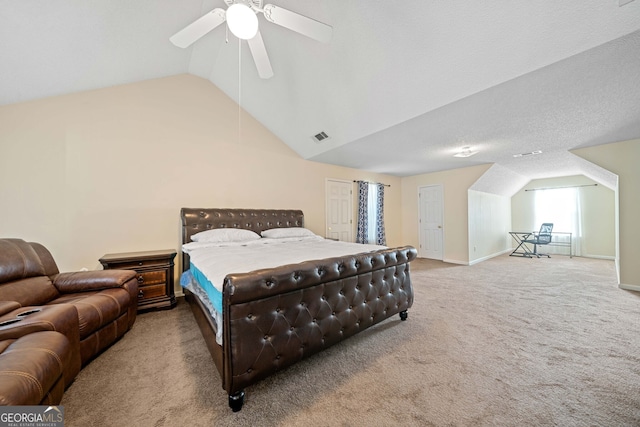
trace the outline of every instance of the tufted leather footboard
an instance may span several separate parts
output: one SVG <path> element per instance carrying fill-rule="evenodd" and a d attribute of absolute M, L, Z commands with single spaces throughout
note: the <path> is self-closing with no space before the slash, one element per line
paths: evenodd
<path fill-rule="evenodd" d="M 226 276 L 224 287 L 224 361 L 223 386 L 230 395 L 234 395 L 249 385 L 312 354 L 316 353 L 393 315 L 407 310 L 413 304 L 413 291 L 410 280 L 409 263 L 418 254 L 415 248 L 408 246 L 369 253 L 307 262 L 248 273 Z"/>
<path fill-rule="evenodd" d="M 416 248 L 406 246 L 359 254 L 305 262 L 245 273 L 227 275 L 223 285 L 223 346 L 215 343 L 215 327 L 204 307 L 196 297 L 185 291 L 199 326 L 222 378 L 222 386 L 229 394 L 229 404 L 235 412 L 243 405 L 244 388 L 268 376 L 398 313 L 406 320 L 406 310 L 412 306 L 413 294 L 408 263 L 417 257 Z M 189 242 L 192 234 L 207 229 L 223 227 L 243 228 L 259 232 L 268 228 L 303 226 L 302 211 L 293 210 L 216 209 L 183 208 L 181 214 L 183 225 L 183 243 Z M 183 271 L 189 268 L 188 254 L 183 254 Z"/>

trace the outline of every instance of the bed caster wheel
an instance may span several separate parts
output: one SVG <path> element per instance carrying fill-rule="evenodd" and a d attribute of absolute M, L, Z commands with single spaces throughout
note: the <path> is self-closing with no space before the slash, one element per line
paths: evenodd
<path fill-rule="evenodd" d="M 229 398 L 229 406 L 232 410 L 233 412 L 237 412 L 241 410 L 244 403 L 245 392 L 243 390 L 232 395 L 230 393 Z"/>
<path fill-rule="evenodd" d="M 402 311 L 399 313 L 401 321 L 403 321 L 407 320 L 408 316 L 408 312 L 405 310 L 406 311 Z"/>

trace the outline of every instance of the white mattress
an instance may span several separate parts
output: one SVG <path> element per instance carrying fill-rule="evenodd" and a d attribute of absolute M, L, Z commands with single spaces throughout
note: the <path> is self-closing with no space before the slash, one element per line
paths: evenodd
<path fill-rule="evenodd" d="M 222 288 L 224 279 L 228 274 L 249 272 L 260 269 L 307 261 L 368 252 L 386 248 L 385 246 L 352 243 L 328 240 L 318 236 L 313 237 L 273 239 L 266 238 L 242 243 L 223 243 L 191 242 L 183 245 L 183 251 L 189 254 L 191 269 L 181 277 L 181 284 L 200 298 L 208 309 L 217 326 L 216 342 L 222 346 Z"/>
<path fill-rule="evenodd" d="M 216 289 L 221 293 L 224 278 L 227 274 L 236 273 L 243 273 L 265 268 L 271 268 L 283 265 L 306 261 L 368 252 L 386 248 L 385 246 L 344 242 L 325 239 L 319 236 L 313 237 L 273 239 L 265 238 L 243 243 L 220 243 L 192 242 L 183 245 L 183 251 L 189 254 L 191 264 L 201 271 Z"/>

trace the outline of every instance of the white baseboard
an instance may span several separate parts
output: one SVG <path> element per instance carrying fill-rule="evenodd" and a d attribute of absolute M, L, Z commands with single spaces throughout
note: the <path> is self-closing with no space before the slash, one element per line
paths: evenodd
<path fill-rule="evenodd" d="M 463 265 L 473 265 L 487 260 L 495 257 L 510 253 L 515 249 L 509 248 L 502 251 L 469 261 L 470 262 L 452 259 L 444 259 L 441 261 L 448 263 Z M 584 254 L 579 257 L 588 258 L 601 259 L 614 261 L 615 257 L 610 256 L 594 255 L 588 255 Z M 559 254 L 550 253 L 551 256 L 557 255 L 562 256 L 569 256 L 569 254 Z M 574 258 L 578 255 L 573 255 Z"/>
<path fill-rule="evenodd" d="M 620 288 L 625 290 L 634 291 L 640 292 L 640 285 L 634 285 L 620 284 L 619 287 Z"/>
<path fill-rule="evenodd" d="M 599 259 L 610 260 L 615 261 L 615 256 L 594 255 L 588 254 L 583 254 L 585 255 L 580 255 L 580 257 L 590 258 Z"/>
<path fill-rule="evenodd" d="M 513 251 L 513 249 L 505 249 L 505 250 L 489 255 L 473 260 L 471 260 L 468 264 L 468 265 L 472 265 L 485 261 L 489 259 L 509 253 Z"/>
<path fill-rule="evenodd" d="M 463 265 L 469 265 L 469 263 L 465 261 L 448 259 L 444 259 L 441 261 L 448 263 Z"/>
<path fill-rule="evenodd" d="M 467 265 L 467 266 L 476 264 L 487 260 L 504 254 L 511 253 L 514 249 L 505 249 L 505 250 L 495 253 L 476 259 L 469 261 L 464 261 L 452 259 L 443 259 L 443 263 L 444 262 L 461 265 Z"/>

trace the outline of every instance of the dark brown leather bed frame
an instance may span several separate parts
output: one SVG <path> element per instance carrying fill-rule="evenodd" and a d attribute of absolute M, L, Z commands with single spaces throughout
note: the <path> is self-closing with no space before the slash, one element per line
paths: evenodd
<path fill-rule="evenodd" d="M 353 255 L 305 262 L 245 273 L 226 275 L 223 286 L 223 346 L 218 345 L 215 340 L 216 328 L 207 310 L 197 297 L 185 289 L 185 297 L 190 305 L 222 380 L 222 387 L 228 392 L 230 408 L 235 411 L 241 410 L 244 400 L 244 388 L 270 375 L 398 313 L 403 321 L 407 319 L 407 310 L 413 304 L 413 292 L 409 271 L 409 262 L 417 256 L 416 248 L 406 246 Z M 189 242 L 192 235 L 203 230 L 226 227 L 249 229 L 259 233 L 266 229 L 286 227 L 302 227 L 304 223 L 302 210 L 216 209 L 181 208 L 183 244 Z M 182 271 L 189 269 L 189 256 L 183 252 Z"/>

